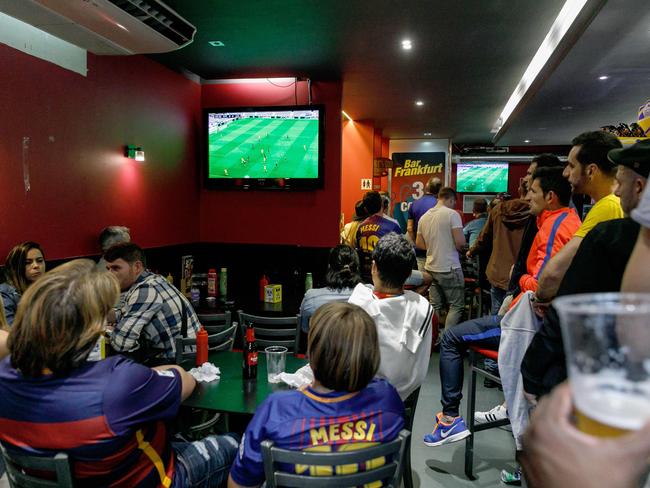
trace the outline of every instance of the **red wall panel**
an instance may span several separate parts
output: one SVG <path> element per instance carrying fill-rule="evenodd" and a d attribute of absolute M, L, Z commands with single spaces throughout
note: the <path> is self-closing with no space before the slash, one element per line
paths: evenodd
<path fill-rule="evenodd" d="M 199 205 L 196 144 L 200 109 L 200 86 L 142 56 L 120 57 L 88 56 L 88 76 L 84 77 L 6 46 L 0 45 L 0 157 L 0 262 L 15 243 L 26 240 L 36 240 L 42 244 L 49 259 L 98 253 L 96 237 L 103 227 L 114 224 L 130 226 L 135 241 L 145 247 L 197 241 L 199 236 Z M 123 157 L 124 144 L 142 145 L 146 152 L 146 163 L 138 163 Z M 26 193 L 23 183 L 23 161 L 29 165 L 31 190 Z M 23 139 L 29 142 L 23 149 Z"/>
<path fill-rule="evenodd" d="M 361 178 L 372 178 L 373 171 L 374 133 L 374 125 L 372 121 L 361 120 L 352 122 L 344 121 L 342 133 L 343 143 L 341 197 L 341 210 L 344 214 L 344 222 L 349 222 L 354 212 L 355 203 L 363 197 L 365 191 L 361 189 Z"/>
<path fill-rule="evenodd" d="M 312 191 L 230 191 L 201 189 L 200 194 L 200 240 L 206 242 L 286 244 L 293 245 L 329 247 L 338 244 L 338 229 L 341 187 L 341 82 L 312 82 L 312 103 L 325 105 L 325 180 L 323 189 Z M 247 83 L 207 84 L 202 87 L 202 106 L 207 107 L 293 105 L 307 103 L 306 82 L 299 82 L 295 91 L 293 84 L 284 82 L 274 85 L 270 83 Z"/>

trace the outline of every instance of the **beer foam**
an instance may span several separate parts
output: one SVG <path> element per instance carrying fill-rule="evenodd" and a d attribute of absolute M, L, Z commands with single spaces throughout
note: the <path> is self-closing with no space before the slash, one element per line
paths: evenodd
<path fill-rule="evenodd" d="M 588 375 L 572 372 L 571 380 L 574 402 L 578 410 L 588 417 L 603 424 L 625 430 L 639 430 L 650 418 L 650 380 L 639 382 L 633 382 L 625 379 L 620 371 L 611 370 Z"/>

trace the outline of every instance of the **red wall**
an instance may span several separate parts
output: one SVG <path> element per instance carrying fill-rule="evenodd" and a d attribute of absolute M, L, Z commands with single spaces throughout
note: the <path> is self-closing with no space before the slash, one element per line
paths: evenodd
<path fill-rule="evenodd" d="M 363 120 L 351 122 L 346 120 L 343 124 L 342 134 L 343 148 L 342 158 L 341 205 L 341 210 L 344 214 L 344 221 L 349 223 L 354 212 L 355 203 L 362 198 L 365 191 L 361 189 L 361 178 L 372 178 L 373 168 L 374 140 L 374 125 L 372 121 Z"/>
<path fill-rule="evenodd" d="M 286 244 L 294 245 L 330 247 L 337 244 L 341 188 L 341 82 L 312 82 L 312 103 L 325 105 L 325 181 L 323 190 L 295 192 L 200 190 L 200 240 L 207 242 Z M 284 87 L 268 84 L 220 84 L 204 85 L 202 91 L 202 107 L 289 105 L 296 103 L 294 87 L 285 83 Z M 306 82 L 299 82 L 297 103 L 304 105 L 307 101 Z"/>
<path fill-rule="evenodd" d="M 48 259 L 98 253 L 96 238 L 101 229 L 108 225 L 126 225 L 131 228 L 133 240 L 146 247 L 197 241 L 199 236 L 199 205 L 196 136 L 200 110 L 200 86 L 142 56 L 122 57 L 100 57 L 88 55 L 88 76 L 84 77 L 6 46 L 0 45 L 0 195 L 0 262 L 14 244 L 26 240 L 36 240 L 42 244 Z M 138 163 L 123 157 L 124 144 L 142 145 L 146 153 L 146 163 Z M 29 165 L 32 190 L 25 192 L 23 182 L 23 157 Z M 28 150 L 23 150 L 23 137 L 29 137 Z"/>

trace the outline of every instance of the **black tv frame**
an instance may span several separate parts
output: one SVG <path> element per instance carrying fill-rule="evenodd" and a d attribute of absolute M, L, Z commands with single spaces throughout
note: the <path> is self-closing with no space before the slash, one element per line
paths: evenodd
<path fill-rule="evenodd" d="M 324 178 L 325 138 L 324 134 L 325 128 L 325 105 L 321 104 L 306 105 L 255 106 L 233 107 L 213 107 L 203 108 L 203 135 L 202 140 L 204 145 L 203 154 L 203 177 L 204 187 L 208 189 L 231 190 L 264 190 L 287 191 L 309 191 L 324 188 Z M 209 178 L 209 149 L 208 132 L 209 128 L 208 119 L 209 114 L 214 113 L 243 112 L 286 111 L 295 111 L 299 110 L 319 110 L 318 143 L 319 147 L 318 154 L 318 178 Z"/>

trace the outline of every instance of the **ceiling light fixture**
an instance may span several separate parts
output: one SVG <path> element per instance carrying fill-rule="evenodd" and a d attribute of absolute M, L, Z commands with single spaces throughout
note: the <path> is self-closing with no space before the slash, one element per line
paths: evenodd
<path fill-rule="evenodd" d="M 610 77 L 607 75 L 602 75 L 597 79 L 602 80 L 606 80 Z"/>
<path fill-rule="evenodd" d="M 412 43 L 410 39 L 405 39 L 401 41 L 401 43 L 402 49 L 407 50 L 411 50 L 412 48 Z"/>
<path fill-rule="evenodd" d="M 415 103 L 416 106 L 423 106 L 424 104 L 425 103 L 421 100 L 417 100 Z"/>
<path fill-rule="evenodd" d="M 430 132 L 424 132 L 424 134 L 422 135 L 426 136 L 430 136 L 433 134 Z"/>
<path fill-rule="evenodd" d="M 605 3 L 606 0 L 566 0 L 558 15 L 515 88 L 490 132 L 495 134 L 493 140 L 497 141 L 501 136 L 506 125 L 516 109 L 521 108 L 521 103 L 535 83 L 541 83 L 542 79 L 540 75 L 543 70 L 547 70 L 557 65 L 573 43 L 579 37 L 579 33 L 587 27 L 595 15 Z M 571 36 L 567 35 L 571 29 Z M 580 18 L 580 22 L 576 22 Z"/>
<path fill-rule="evenodd" d="M 353 120 L 346 112 L 342 110 L 341 112 L 343 116 L 349 120 L 351 122 L 353 122 Z"/>
<path fill-rule="evenodd" d="M 525 139 L 524 142 L 525 143 L 527 144 L 531 142 L 529 139 Z"/>

